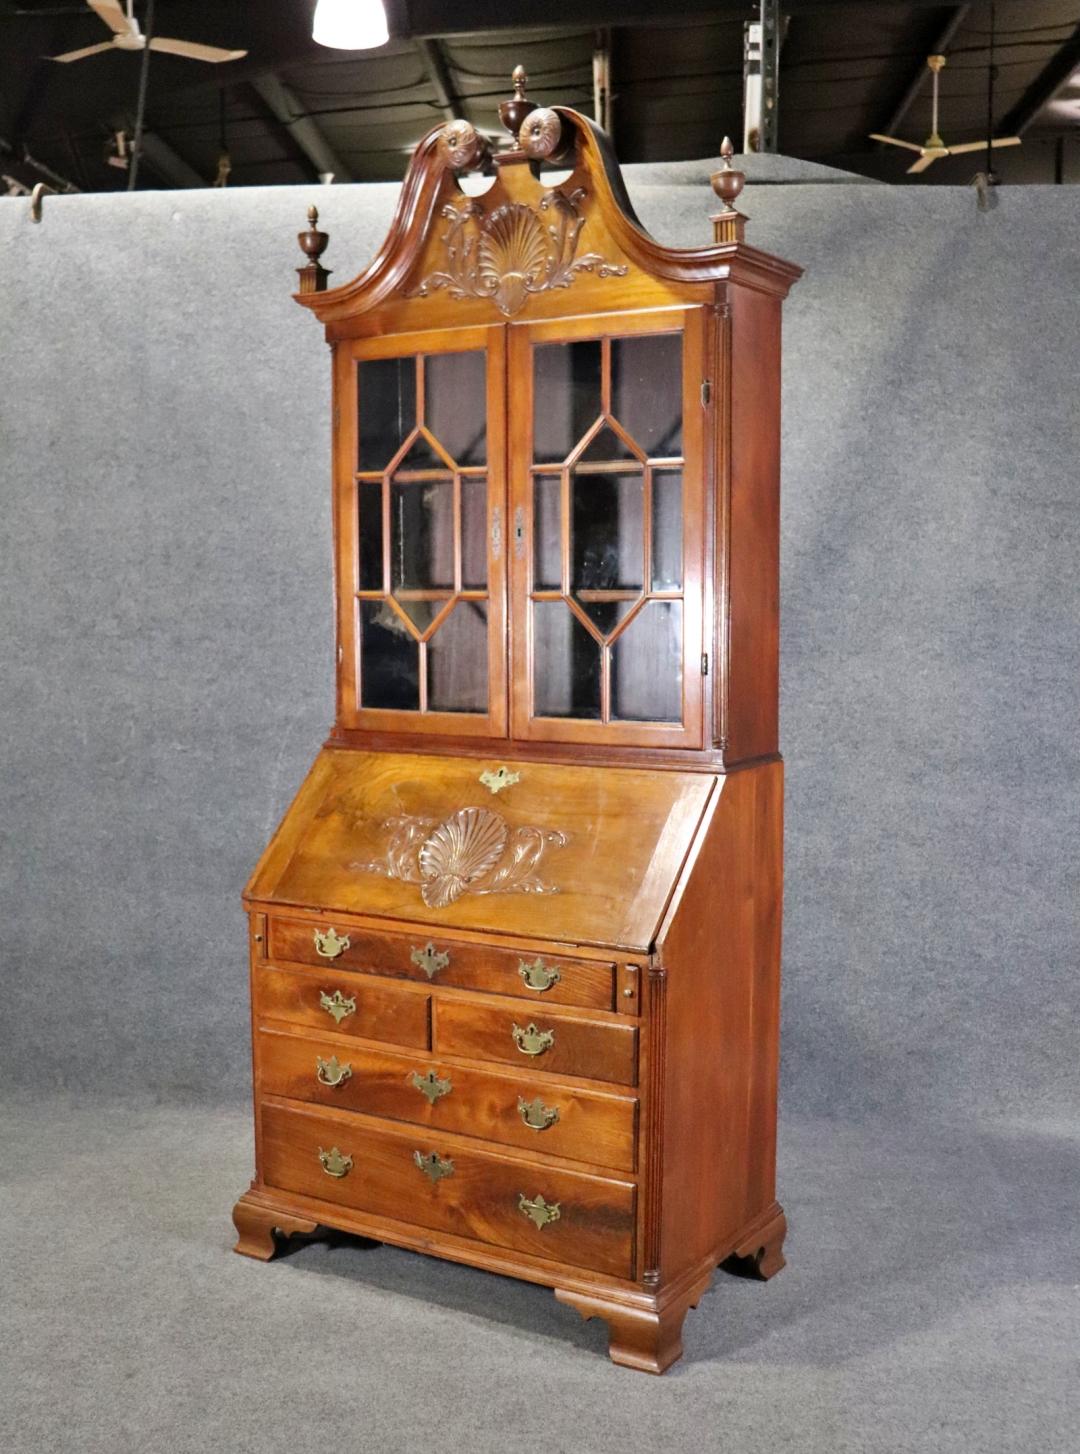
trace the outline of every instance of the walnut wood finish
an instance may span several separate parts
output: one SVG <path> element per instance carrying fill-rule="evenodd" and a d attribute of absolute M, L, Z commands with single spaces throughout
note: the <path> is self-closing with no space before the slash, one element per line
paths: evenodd
<path fill-rule="evenodd" d="M 447 999 L 439 1001 L 435 1013 L 434 1042 L 436 1054 L 452 1054 L 471 1059 L 500 1061 L 518 1067 L 529 1066 L 531 1073 L 541 1076 L 560 1074 L 633 1085 L 637 1077 L 637 1026 L 616 1021 L 592 1021 L 523 1003 L 503 1008 Z M 550 1045 L 531 1054 L 521 1048 L 521 1042 L 529 1043 L 529 1031 L 534 1029 L 541 1042 L 550 1037 Z"/>
<path fill-rule="evenodd" d="M 426 1050 L 430 1045 L 430 997 L 422 993 L 401 993 L 367 979 L 329 968 L 325 971 L 294 970 L 266 964 L 256 975 L 254 1009 L 256 1017 L 290 1021 L 323 1031 Z"/>
<path fill-rule="evenodd" d="M 560 944 L 564 953 L 572 946 L 607 946 L 606 962 L 613 960 L 612 948 L 646 954 L 654 939 L 693 833 L 715 784 L 713 778 L 702 773 L 588 769 L 499 759 L 485 763 L 456 756 L 357 752 L 329 749 L 322 752 L 246 888 L 249 907 L 323 906 L 321 924 L 339 928 L 352 915 L 378 916 L 392 930 L 404 923 L 423 925 L 421 942 L 455 936 L 460 928 Z M 451 902 L 434 907 L 424 901 L 422 885 L 388 875 L 393 819 L 427 820 L 433 829 L 471 806 L 496 813 L 516 835 L 541 830 L 565 840 L 548 842 L 532 876 L 548 891 L 490 891 L 482 879 Z M 482 771 L 508 763 L 520 772 L 520 781 L 494 796 L 478 781 Z M 510 839 L 499 867 L 509 862 L 514 852 Z"/>
<path fill-rule="evenodd" d="M 459 128 L 435 128 L 416 148 L 386 241 L 359 278 L 330 290 L 316 254 L 298 299 L 323 325 L 333 352 L 337 708 L 330 736 L 249 882 L 257 1180 L 237 1205 L 238 1251 L 268 1259 L 282 1237 L 325 1225 L 554 1287 L 559 1300 L 607 1323 L 614 1362 L 660 1373 L 680 1355 L 682 1321 L 729 1258 L 764 1279 L 783 1267 L 784 1214 L 775 1200 L 782 786 L 777 737 L 780 304 L 800 270 L 745 244 L 733 172 L 721 175 L 718 243 L 685 250 L 662 247 L 640 229 L 606 140 L 587 119 L 560 106 L 542 113 L 521 148 L 556 137 L 571 176 L 559 186 L 515 144 L 492 159 L 493 185 L 479 198 L 465 196 L 455 169 L 486 162 L 487 149 Z M 580 445 L 561 464 L 560 589 L 532 585 L 534 347 L 601 339 L 603 418 L 612 421 L 614 338 L 669 331 L 682 333 L 682 586 L 681 701 L 668 722 L 617 720 L 612 666 L 602 669 L 598 715 L 539 716 L 530 605 L 539 590 L 570 602 L 570 483 Z M 391 598 L 390 470 L 360 470 L 363 369 L 374 361 L 480 350 L 486 355 L 487 502 L 485 587 L 467 588 L 488 610 L 486 707 L 427 712 L 427 678 L 417 688 L 418 711 L 371 706 L 358 628 L 359 591 L 416 641 L 420 668 L 450 608 L 447 584 L 430 586 L 436 613 L 421 630 Z M 361 588 L 357 490 L 381 479 L 382 589 Z M 452 592 L 464 601 L 462 469 L 455 461 Z M 356 1008 L 333 1024 L 319 997 L 338 993 Z M 521 81 L 513 106 L 515 136 L 532 110 Z M 414 365 L 420 421 L 429 364 Z M 632 625 L 632 602 L 599 644 Z"/>
<path fill-rule="evenodd" d="M 454 1233 L 616 1276 L 629 1277 L 633 1270 L 634 1185 L 478 1150 L 463 1138 L 445 1133 L 435 1137 L 427 1130 L 404 1131 L 357 1115 L 341 1115 L 263 1100 L 262 1125 L 266 1181 L 271 1186 L 383 1216 L 399 1216 L 418 1226 Z M 540 1228 L 521 1209 L 521 1197 L 559 1206 L 559 1218 Z M 345 1176 L 336 1178 L 323 1171 L 319 1152 L 336 1148 L 354 1163 Z M 453 1169 L 434 1182 L 415 1164 L 415 1155 L 433 1152 Z"/>
<path fill-rule="evenodd" d="M 643 1305 L 556 1288 L 556 1299 L 575 1308 L 585 1321 L 599 1317 L 607 1323 L 609 1334 L 609 1355 L 614 1363 L 645 1372 L 661 1374 L 683 1355 L 682 1329 L 687 1311 L 696 1307 L 713 1280 L 711 1268 L 678 1295 Z"/>
<path fill-rule="evenodd" d="M 412 1123 L 435 1135 L 447 1131 L 517 1147 L 535 1155 L 561 1158 L 632 1173 L 635 1169 L 637 1100 L 631 1096 L 605 1093 L 559 1082 L 523 1066 L 520 1074 L 490 1072 L 459 1064 L 453 1057 L 418 1057 L 380 1052 L 370 1047 L 345 1043 L 329 1034 L 318 1037 L 283 1032 L 280 1028 L 264 1026 L 255 1037 L 260 1083 L 265 1094 L 356 1111 L 384 1119 Z M 335 1057 L 349 1068 L 349 1076 L 331 1087 L 317 1075 L 319 1061 Z M 542 1106 L 528 1122 L 521 1107 L 533 1107 Z"/>
<path fill-rule="evenodd" d="M 776 763 L 726 776 L 702 825 L 658 941 L 657 959 L 664 983 L 663 1044 L 651 1046 L 652 1135 L 662 1148 L 662 1162 L 651 1186 L 648 1237 L 658 1240 L 660 1279 L 678 1276 L 713 1251 L 718 1262 L 735 1246 L 732 1237 L 775 1204 L 775 1136 L 778 1066 L 782 800 L 782 765 Z"/>
<path fill-rule="evenodd" d="M 318 1224 L 312 1220 L 285 1212 L 273 1212 L 244 1195 L 233 1207 L 233 1219 L 238 1235 L 234 1251 L 264 1261 L 269 1260 L 281 1249 L 275 1233 L 284 1238 L 299 1234 L 315 1233 Z"/>
<path fill-rule="evenodd" d="M 274 916 L 270 921 L 270 952 L 273 959 L 321 967 L 325 973 L 332 969 L 407 979 L 418 983 L 485 991 L 490 993 L 535 998 L 538 1003 L 557 1003 L 604 1009 L 613 1008 L 614 963 L 570 958 L 562 954 L 540 953 L 532 946 L 509 951 L 483 943 L 465 943 L 440 934 L 433 936 L 425 929 L 407 935 L 380 933 L 353 927 L 352 921 L 326 916 L 316 923 Z M 315 932 L 335 928 L 348 937 L 350 946 L 329 962 L 315 947 Z M 414 952 L 423 953 L 430 943 L 436 956 L 445 954 L 448 962 L 429 976 L 413 957 Z M 540 979 L 551 976 L 550 987 L 531 991 L 520 970 L 533 966 L 538 958 L 543 961 Z M 391 1038 L 377 1035 L 368 1038 Z"/>

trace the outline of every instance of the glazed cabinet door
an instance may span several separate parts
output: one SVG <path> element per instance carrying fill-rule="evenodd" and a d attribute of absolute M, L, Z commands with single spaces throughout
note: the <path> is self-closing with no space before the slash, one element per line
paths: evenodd
<path fill-rule="evenodd" d="M 509 448 L 511 487 L 513 670 L 511 701 L 512 734 L 520 739 L 697 748 L 703 741 L 704 417 L 701 388 L 705 336 L 702 310 L 681 309 L 516 325 L 509 327 Z"/>
<path fill-rule="evenodd" d="M 505 331 L 483 327 L 339 342 L 335 363 L 335 524 L 338 583 L 338 715 L 343 728 L 504 736 L 507 727 L 505 624 Z"/>

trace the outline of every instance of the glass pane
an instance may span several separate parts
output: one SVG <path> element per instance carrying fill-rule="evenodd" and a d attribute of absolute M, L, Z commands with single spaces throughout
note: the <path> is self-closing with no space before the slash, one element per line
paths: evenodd
<path fill-rule="evenodd" d="M 429 641 L 427 651 L 428 681 L 428 709 L 434 711 L 465 712 L 487 712 L 488 701 L 487 602 L 458 601 L 450 615 L 440 626 Z"/>
<path fill-rule="evenodd" d="M 462 584 L 467 589 L 484 589 L 487 584 L 488 552 L 487 508 L 487 478 L 470 476 L 461 479 L 461 524 Z"/>
<path fill-rule="evenodd" d="M 425 423 L 428 430 L 459 465 L 468 466 L 484 464 L 486 460 L 486 354 L 482 351 L 427 356 L 425 360 Z"/>
<path fill-rule="evenodd" d="M 601 462 L 626 459 L 631 460 L 635 459 L 633 452 L 613 430 L 605 425 L 590 442 L 579 458 L 579 462 Z"/>
<path fill-rule="evenodd" d="M 608 636 L 636 604 L 638 597 L 632 600 L 620 601 L 596 601 L 582 600 L 580 604 L 604 636 Z"/>
<path fill-rule="evenodd" d="M 654 601 L 647 603 L 611 647 L 611 719 L 643 721 L 678 722 L 682 720 L 682 601 Z"/>
<path fill-rule="evenodd" d="M 453 589 L 453 486 L 450 477 L 445 480 L 399 483 L 395 475 L 391 483 L 391 580 L 393 589 Z"/>
<path fill-rule="evenodd" d="M 561 588 L 561 478 L 557 476 L 539 476 L 534 479 L 533 513 L 534 569 L 534 590 L 556 590 Z"/>
<path fill-rule="evenodd" d="M 652 589 L 657 590 L 679 589 L 682 583 L 682 473 L 675 471 L 654 472 L 652 483 Z"/>
<path fill-rule="evenodd" d="M 539 463 L 563 460 L 601 414 L 601 345 L 599 339 L 534 346 L 533 352 L 534 380 L 534 460 Z"/>
<path fill-rule="evenodd" d="M 419 710 L 418 643 L 413 639 L 404 623 L 399 620 L 387 602 L 366 602 L 360 602 L 361 644 L 361 707 L 406 710 Z"/>
<path fill-rule="evenodd" d="M 646 334 L 611 341 L 611 394 L 612 412 L 627 432 L 650 457 L 677 457 L 682 455 L 682 334 Z"/>
<path fill-rule="evenodd" d="M 534 649 L 533 672 L 534 710 L 536 716 L 598 719 L 601 714 L 600 647 L 562 601 L 533 602 L 533 629 Z"/>
<path fill-rule="evenodd" d="M 405 455 L 395 469 L 395 475 L 411 471 L 423 471 L 428 472 L 434 470 L 449 474 L 449 467 L 445 459 L 437 452 L 423 435 L 418 435 Z"/>
<path fill-rule="evenodd" d="M 575 475 L 571 479 L 572 536 L 571 543 L 571 583 L 573 590 L 641 588 L 643 577 L 643 478 L 640 474 L 600 475 Z"/>
<path fill-rule="evenodd" d="M 359 586 L 361 590 L 380 590 L 384 589 L 382 561 L 382 482 L 362 482 L 358 485 L 359 543 Z"/>
<path fill-rule="evenodd" d="M 434 599 L 415 599 L 395 594 L 395 599 L 401 608 L 415 624 L 418 633 L 422 634 L 431 624 L 437 615 L 442 611 L 450 597 L 448 593 L 442 597 Z"/>
<path fill-rule="evenodd" d="M 358 407 L 359 437 L 358 470 L 383 470 L 416 425 L 415 358 L 406 358 L 362 360 L 358 366 Z"/>

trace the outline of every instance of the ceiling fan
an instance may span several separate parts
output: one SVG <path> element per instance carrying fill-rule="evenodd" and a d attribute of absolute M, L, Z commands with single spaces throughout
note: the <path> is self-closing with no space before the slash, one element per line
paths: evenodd
<path fill-rule="evenodd" d="M 206 62 L 226 62 L 240 59 L 247 54 L 247 50 L 230 50 L 188 41 L 154 36 L 148 42 L 134 17 L 133 0 L 127 0 L 126 12 L 118 0 L 87 0 L 91 8 L 114 33 L 111 40 L 51 57 L 56 62 L 69 63 L 114 49 L 136 52 L 148 49 Z"/>
<path fill-rule="evenodd" d="M 946 63 L 945 55 L 938 54 L 927 57 L 927 65 L 932 74 L 932 125 L 931 134 L 923 145 L 881 134 L 871 133 L 870 139 L 917 152 L 920 156 L 908 169 L 908 174 L 921 173 L 941 157 L 976 152 L 990 147 L 995 148 L 1022 144 L 1019 136 L 1001 137 L 949 146 L 945 145 L 938 131 L 939 88 L 939 73 Z"/>

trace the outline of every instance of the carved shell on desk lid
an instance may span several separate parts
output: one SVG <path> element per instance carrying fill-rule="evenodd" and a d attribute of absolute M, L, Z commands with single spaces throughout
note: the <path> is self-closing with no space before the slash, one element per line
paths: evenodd
<path fill-rule="evenodd" d="M 472 807 L 457 812 L 440 825 L 423 844 L 418 855 L 423 897 L 430 907 L 441 907 L 456 900 L 469 886 L 489 872 L 502 857 L 508 838 L 508 826 L 501 816 L 487 809 Z"/>
<path fill-rule="evenodd" d="M 389 819 L 384 825 L 390 835 L 383 859 L 349 865 L 355 869 L 419 885 L 424 904 L 432 908 L 446 907 L 466 893 L 481 895 L 500 893 L 558 893 L 558 887 L 539 878 L 536 870 L 549 847 L 561 847 L 568 841 L 565 832 L 531 826 L 510 827 L 505 818 L 488 808 L 469 806 L 441 820 L 411 815 Z"/>

